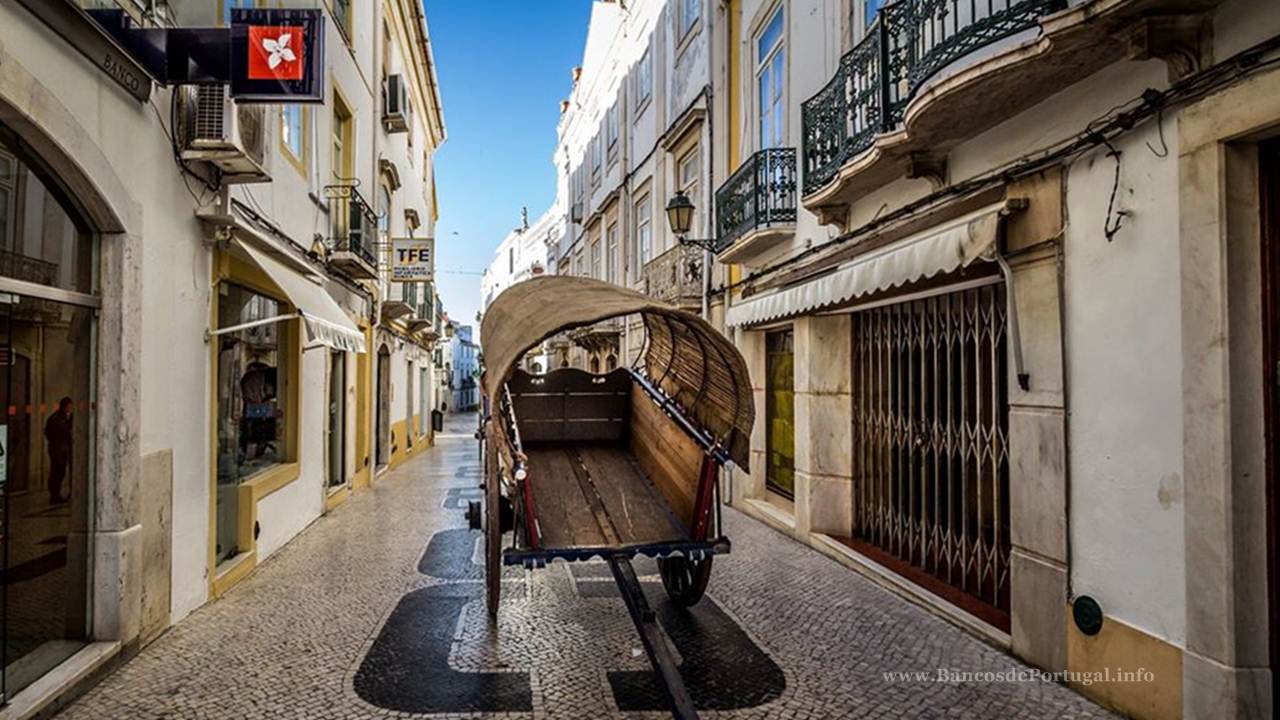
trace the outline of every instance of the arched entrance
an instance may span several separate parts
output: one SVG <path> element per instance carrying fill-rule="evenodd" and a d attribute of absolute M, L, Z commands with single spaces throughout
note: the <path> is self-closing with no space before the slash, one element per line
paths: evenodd
<path fill-rule="evenodd" d="M 379 470 L 390 463 L 390 425 L 391 365 L 390 351 L 386 344 L 379 346 L 377 358 L 375 424 L 376 464 Z"/>

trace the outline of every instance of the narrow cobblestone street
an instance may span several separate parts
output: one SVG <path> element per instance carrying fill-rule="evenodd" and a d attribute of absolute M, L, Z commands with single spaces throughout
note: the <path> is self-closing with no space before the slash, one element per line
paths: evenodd
<path fill-rule="evenodd" d="M 665 717 L 635 631 L 603 564 L 557 565 L 532 573 L 510 568 L 497 635 L 485 622 L 478 533 L 467 530 L 462 510 L 479 477 L 473 415 L 455 415 L 433 447 L 318 521 L 222 599 L 190 615 L 61 714 L 62 718 L 365 718 L 419 715 L 572 718 Z M 779 718 L 1014 718 L 1105 717 L 1109 715 L 1069 689 L 1045 682 L 993 683 L 887 682 L 885 671 L 1002 671 L 1025 666 L 810 550 L 727 508 L 724 517 L 735 551 L 716 562 L 708 601 L 687 614 L 673 610 L 658 590 L 649 595 L 688 665 L 682 669 L 693 696 L 706 717 Z M 652 562 L 637 563 L 637 570 L 657 589 Z"/>

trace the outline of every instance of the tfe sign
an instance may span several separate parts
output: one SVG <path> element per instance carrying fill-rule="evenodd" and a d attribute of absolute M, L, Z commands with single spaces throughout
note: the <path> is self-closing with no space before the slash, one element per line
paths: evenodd
<path fill-rule="evenodd" d="M 434 278 L 434 246 L 435 242 L 433 238 L 401 238 L 392 240 L 392 281 L 402 282 L 429 281 Z"/>

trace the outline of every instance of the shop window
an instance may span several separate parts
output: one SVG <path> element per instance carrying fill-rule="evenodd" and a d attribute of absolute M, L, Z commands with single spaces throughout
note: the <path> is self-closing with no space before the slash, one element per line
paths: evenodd
<path fill-rule="evenodd" d="M 239 546 L 238 486 L 246 480 L 289 459 L 290 388 L 296 369 L 289 349 L 293 342 L 291 323 L 271 322 L 220 335 L 218 339 L 217 390 L 217 470 L 218 492 L 217 536 L 218 560 L 222 561 L 250 548 Z M 232 283 L 220 285 L 217 312 L 219 329 L 278 317 L 286 312 L 279 301 Z"/>
<path fill-rule="evenodd" d="M 11 697 L 83 648 L 88 634 L 89 587 L 95 482 L 97 326 L 94 241 L 53 176 L 20 152 L 18 143 L 7 145 L 12 131 L 0 124 L 0 287 L 0 408 L 8 410 L 0 415 L 0 572 L 4 585 L 0 614 L 0 640 L 6 668 L 0 675 L 0 697 Z M 32 284 L 80 293 L 50 293 Z"/>

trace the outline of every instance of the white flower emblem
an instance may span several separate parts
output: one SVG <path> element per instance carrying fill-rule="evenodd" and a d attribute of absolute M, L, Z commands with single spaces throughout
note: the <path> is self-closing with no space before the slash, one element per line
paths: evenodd
<path fill-rule="evenodd" d="M 268 66 L 273 70 L 277 68 L 282 62 L 287 61 L 292 62 L 297 59 L 295 53 L 288 47 L 292 37 L 290 33 L 284 33 L 280 37 L 275 39 L 269 38 L 262 39 L 263 48 L 269 53 L 268 62 Z"/>

